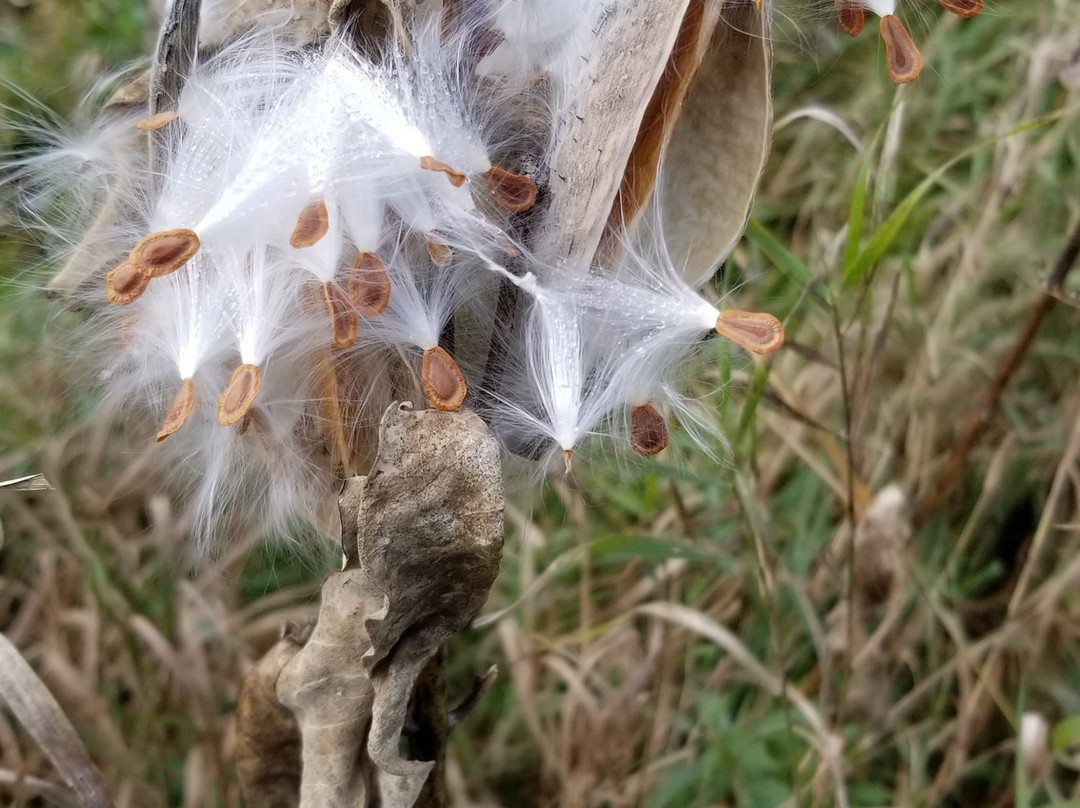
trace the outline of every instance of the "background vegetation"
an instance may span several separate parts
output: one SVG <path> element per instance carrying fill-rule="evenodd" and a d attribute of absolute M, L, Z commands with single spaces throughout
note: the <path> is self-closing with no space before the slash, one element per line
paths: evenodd
<path fill-rule="evenodd" d="M 1017 806 L 1080 805 L 1080 462 L 1080 321 L 1071 280 L 1059 292 L 994 408 L 985 397 L 1080 218 L 1080 128 L 1076 121 L 1080 4 L 1075 0 L 991 3 L 982 17 L 960 22 L 929 1 L 904 9 L 929 65 L 917 83 L 898 90 L 888 83 L 877 38 L 841 39 L 827 10 L 791 6 L 777 36 L 775 142 L 751 229 L 717 282 L 739 305 L 782 315 L 790 343 L 773 359 L 754 364 L 716 348 L 695 384 L 717 414 L 716 465 L 682 439 L 652 463 L 601 457 L 512 500 L 504 567 L 482 620 L 450 649 L 451 699 L 494 662 L 501 677 L 452 739 L 451 788 L 460 806 Z M 148 452 L 123 423 L 101 423 L 59 350 L 71 318 L 32 289 L 35 250 L 9 228 L 0 250 L 0 479 L 43 470 L 60 491 L 34 495 L 0 494 L 0 625 L 42 675 L 80 730 L 123 806 L 237 806 L 231 716 L 239 679 L 287 620 L 311 615 L 321 577 L 336 559 L 235 540 L 222 557 L 183 563 L 184 518 L 156 484 Z M 143 0 L 8 0 L 0 4 L 0 74 L 67 115 L 93 77 L 148 53 L 154 16 Z M 8 716 L 0 714 L 0 788 L 20 805 L 37 804 L 25 775 L 50 776 L 44 757 Z M 953 474 L 946 467 L 967 428 L 985 411 L 990 424 Z"/>

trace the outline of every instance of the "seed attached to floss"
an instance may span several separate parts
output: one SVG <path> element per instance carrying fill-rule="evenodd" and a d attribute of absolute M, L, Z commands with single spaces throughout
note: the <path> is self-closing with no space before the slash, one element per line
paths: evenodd
<path fill-rule="evenodd" d="M 915 80 L 921 72 L 923 61 L 921 54 L 901 21 L 894 15 L 884 15 L 880 21 L 880 31 L 886 47 L 887 65 L 890 78 L 895 84 L 903 84 Z"/>
<path fill-rule="evenodd" d="M 857 36 L 863 29 L 865 22 L 865 12 L 860 0 L 835 0 L 835 7 L 841 28 L 850 36 Z"/>
<path fill-rule="evenodd" d="M 348 298 L 359 315 L 368 318 L 376 316 L 385 310 L 389 302 L 391 293 L 391 282 L 384 264 L 375 253 L 364 252 L 357 255 L 353 265 L 353 270 L 348 279 Z"/>
<path fill-rule="evenodd" d="M 427 251 L 433 263 L 439 267 L 447 267 L 452 263 L 453 257 L 453 249 L 447 245 L 429 238 L 426 242 Z"/>
<path fill-rule="evenodd" d="M 631 412 L 630 431 L 630 443 L 634 451 L 643 456 L 651 456 L 657 454 L 668 446 L 669 436 L 667 425 L 662 415 L 650 404 L 634 406 Z"/>
<path fill-rule="evenodd" d="M 172 402 L 160 429 L 155 439 L 159 443 L 177 431 L 185 424 L 193 409 L 194 397 L 194 388 L 192 379 L 185 378 L 179 391 Z"/>
<path fill-rule="evenodd" d="M 726 310 L 721 312 L 716 322 L 715 330 L 721 335 L 751 352 L 759 354 L 769 354 L 780 348 L 784 341 L 783 327 L 779 320 L 771 314 L 738 310 Z"/>
<path fill-rule="evenodd" d="M 126 305 L 139 298 L 143 293 L 149 284 L 151 277 L 129 260 L 121 263 L 106 275 L 106 294 L 109 301 L 116 305 Z"/>
<path fill-rule="evenodd" d="M 200 243 L 197 233 L 185 227 L 151 233 L 138 242 L 129 254 L 129 261 L 151 278 L 159 277 L 170 274 L 180 268 L 198 252 Z"/>
<path fill-rule="evenodd" d="M 226 426 L 232 425 L 245 416 L 261 388 L 261 372 L 258 367 L 250 364 L 242 364 L 235 369 L 227 386 L 219 398 L 218 415 L 218 420 L 221 425 Z"/>
<path fill-rule="evenodd" d="M 467 391 L 464 377 L 455 360 L 440 346 L 425 350 L 422 360 L 421 380 L 425 394 L 432 405 L 441 410 L 448 411 L 457 410 L 463 402 Z"/>
<path fill-rule="evenodd" d="M 175 111 L 163 111 L 147 117 L 137 122 L 136 128 L 143 131 L 154 131 L 159 130 L 180 117 L 179 112 Z"/>
<path fill-rule="evenodd" d="M 332 324 L 334 344 L 335 348 L 346 348 L 352 345 L 356 340 L 358 327 L 357 314 L 350 301 L 349 297 L 335 283 L 325 283 L 323 289 L 328 311 Z"/>
<path fill-rule="evenodd" d="M 963 18 L 972 18 L 982 12 L 984 8 L 984 4 L 983 0 L 940 0 L 941 5 L 948 11 Z"/>
<path fill-rule="evenodd" d="M 466 175 L 454 169 L 450 166 L 432 156 L 425 156 L 420 158 L 420 165 L 422 169 L 436 171 L 440 171 L 445 173 L 450 183 L 455 187 L 460 187 L 466 182 Z"/>
<path fill-rule="evenodd" d="M 322 239 L 327 233 L 329 228 L 329 214 L 325 202 L 320 199 L 309 203 L 300 213 L 295 227 L 289 239 L 290 246 L 297 248 L 303 248 L 312 246 Z"/>
<path fill-rule="evenodd" d="M 529 209 L 535 204 L 537 193 L 536 184 L 530 179 L 522 175 L 513 173 L 497 167 L 492 167 L 483 174 L 484 179 L 491 196 L 500 207 L 509 212 L 521 212 Z"/>

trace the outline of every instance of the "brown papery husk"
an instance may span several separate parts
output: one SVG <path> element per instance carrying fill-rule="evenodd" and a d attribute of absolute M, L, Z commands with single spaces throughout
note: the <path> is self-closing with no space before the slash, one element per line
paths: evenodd
<path fill-rule="evenodd" d="M 907 30 L 899 18 L 894 15 L 885 15 L 880 22 L 880 31 L 886 47 L 887 65 L 890 78 L 895 84 L 904 84 L 915 80 L 921 72 L 923 61 L 921 54 Z"/>
<path fill-rule="evenodd" d="M 634 407 L 631 412 L 630 433 L 630 440 L 631 446 L 635 452 L 643 456 L 652 456 L 665 449 L 669 442 L 669 434 L 666 422 L 661 413 L 652 405 L 648 403 Z"/>
<path fill-rule="evenodd" d="M 738 310 L 726 310 L 721 312 L 716 321 L 715 329 L 718 333 L 749 351 L 758 354 L 770 354 L 782 347 L 784 340 L 783 327 L 779 320 L 771 314 Z"/>
<path fill-rule="evenodd" d="M 350 347 L 356 340 L 358 327 L 357 314 L 348 296 L 335 283 L 326 283 L 323 287 L 324 298 L 332 325 L 334 346 L 340 349 Z"/>
<path fill-rule="evenodd" d="M 180 389 L 171 404 L 160 429 L 156 436 L 155 440 L 159 442 L 165 439 L 180 429 L 186 422 L 193 410 L 194 398 L 194 387 L 192 379 L 184 378 Z"/>
<path fill-rule="evenodd" d="M 361 252 L 356 257 L 348 281 L 348 297 L 358 314 L 366 318 L 376 316 L 385 310 L 390 300 L 391 292 L 391 282 L 384 264 L 377 254 L 370 252 Z"/>
<path fill-rule="evenodd" d="M 306 205 L 299 215 L 295 226 L 289 240 L 290 246 L 297 248 L 304 248 L 312 246 L 322 239 L 327 233 L 329 229 L 329 214 L 325 201 L 320 199 L 313 201 Z"/>
<path fill-rule="evenodd" d="M 467 391 L 465 379 L 455 360 L 441 346 L 425 350 L 422 361 L 421 379 L 425 395 L 435 408 L 446 411 L 457 410 L 463 402 Z"/>
<path fill-rule="evenodd" d="M 835 8 L 841 28 L 850 36 L 857 36 L 862 30 L 865 24 L 865 11 L 860 0 L 835 0 Z"/>
<path fill-rule="evenodd" d="M 489 192 L 495 201 L 500 207 L 509 212 L 522 212 L 531 208 L 535 203 L 537 195 L 537 188 L 534 182 L 526 176 L 510 172 L 498 167 L 491 167 L 483 176 Z"/>
<path fill-rule="evenodd" d="M 116 305 L 128 305 L 140 297 L 146 289 L 151 279 L 149 275 L 136 265 L 129 261 L 124 261 L 107 274 L 105 282 L 107 300 Z"/>
<path fill-rule="evenodd" d="M 984 8 L 984 4 L 983 0 L 940 0 L 941 6 L 951 13 L 964 18 L 971 18 L 981 13 Z"/>
<path fill-rule="evenodd" d="M 200 247 L 199 237 L 193 230 L 186 228 L 177 228 L 153 233 L 145 237 L 136 244 L 129 256 L 129 261 L 151 278 L 159 277 L 170 274 L 186 264 L 198 251 Z"/>
<path fill-rule="evenodd" d="M 466 180 L 466 175 L 432 156 L 425 156 L 420 158 L 420 165 L 422 169 L 435 171 L 439 171 L 445 173 L 450 183 L 455 187 L 461 187 Z"/>
<path fill-rule="evenodd" d="M 235 369 L 229 382 L 219 399 L 218 416 L 219 423 L 225 426 L 231 425 L 243 418 L 250 408 L 261 387 L 261 372 L 258 367 L 250 364 L 242 364 Z"/>

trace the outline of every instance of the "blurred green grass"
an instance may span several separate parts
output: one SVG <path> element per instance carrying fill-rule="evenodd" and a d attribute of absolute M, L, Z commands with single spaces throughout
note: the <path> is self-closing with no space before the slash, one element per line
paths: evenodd
<path fill-rule="evenodd" d="M 897 90 L 886 79 L 881 46 L 869 30 L 854 41 L 838 36 L 831 21 L 799 17 L 778 35 L 774 88 L 778 117 L 814 106 L 845 120 L 864 147 L 861 154 L 830 124 L 800 116 L 778 129 L 749 234 L 725 267 L 715 292 L 784 317 L 790 344 L 777 358 L 751 364 L 715 347 L 694 386 L 714 407 L 720 465 L 708 463 L 682 434 L 657 462 L 601 460 L 513 502 L 504 568 L 486 611 L 506 614 L 454 641 L 449 656 L 452 694 L 495 660 L 503 674 L 452 740 L 458 804 L 519 806 L 1049 806 L 1079 799 L 1074 725 L 1080 706 L 1077 450 L 1072 438 L 1080 407 L 1077 306 L 1059 303 L 1046 322 L 952 495 L 914 530 L 904 509 L 880 515 L 871 504 L 892 483 L 909 509 L 935 487 L 941 468 L 1080 214 L 1078 97 L 1056 81 L 1056 71 L 1080 44 L 1080 5 L 1061 2 L 993 4 L 978 19 L 960 22 L 929 3 L 909 6 L 928 66 L 917 83 Z M 6 362 L 0 440 L 4 469 L 46 468 L 63 483 L 70 501 L 0 502 L 7 540 L 0 550 L 0 621 L 41 668 L 115 783 L 126 783 L 138 805 L 236 805 L 228 721 L 239 677 L 285 619 L 306 614 L 327 561 L 241 547 L 177 577 L 176 554 L 184 533 L 155 489 L 117 494 L 146 462 L 111 431 L 88 427 L 60 362 L 40 350 L 52 310 L 17 281 L 0 297 L 0 360 Z M 116 1 L 0 7 L 0 72 L 59 110 L 71 110 L 91 77 L 145 55 L 152 39 L 144 3 Z M 2 766 L 36 770 L 32 743 L 0 745 Z M 917 199 L 899 229 L 882 229 L 921 182 L 956 159 Z M 5 240 L 2 277 L 27 263 L 26 249 Z M 1030 726 L 1061 727 L 1054 738 L 1020 743 L 1025 715 Z M 876 240 L 883 249 L 872 263 L 854 260 Z M 43 629 L 30 626 L 31 609 L 45 615 Z M 852 512 L 863 527 L 853 543 Z"/>

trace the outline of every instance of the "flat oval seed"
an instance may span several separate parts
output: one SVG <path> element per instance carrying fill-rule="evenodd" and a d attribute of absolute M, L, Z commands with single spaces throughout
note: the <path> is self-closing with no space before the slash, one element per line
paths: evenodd
<path fill-rule="evenodd" d="M 124 261 L 106 275 L 106 294 L 109 301 L 116 305 L 125 305 L 131 303 L 143 294 L 150 281 L 151 277 L 130 261 Z"/>
<path fill-rule="evenodd" d="M 634 451 L 643 456 L 651 456 L 657 454 L 668 446 L 669 440 L 668 428 L 663 416 L 649 403 L 633 407 L 631 414 L 630 443 Z"/>
<path fill-rule="evenodd" d="M 865 12 L 861 4 L 861 0 L 835 0 L 835 7 L 841 28 L 849 35 L 853 37 L 858 35 L 864 27 L 865 21 Z"/>
<path fill-rule="evenodd" d="M 454 169 L 450 166 L 432 156 L 424 156 L 420 158 L 420 165 L 422 169 L 436 171 L 440 171 L 445 173 L 450 183 L 455 187 L 461 187 L 464 183 L 467 175 Z"/>
<path fill-rule="evenodd" d="M 348 297 L 359 315 L 365 317 L 373 317 L 385 310 L 389 302 L 391 293 L 391 284 L 389 276 L 383 263 L 375 253 L 365 252 L 357 255 L 354 261 L 353 270 L 348 279 Z"/>
<path fill-rule="evenodd" d="M 983 0 L 940 0 L 941 5 L 950 12 L 964 18 L 970 18 L 975 16 L 982 12 L 984 8 L 984 4 Z"/>
<path fill-rule="evenodd" d="M 358 324 L 356 312 L 343 291 L 336 284 L 326 283 L 324 287 L 324 295 L 332 325 L 335 348 L 347 348 L 356 341 Z"/>
<path fill-rule="evenodd" d="M 436 347 L 423 352 L 421 379 L 426 398 L 437 408 L 446 411 L 456 410 L 461 406 L 467 391 L 464 377 L 459 367 L 452 357 L 442 347 Z"/>
<path fill-rule="evenodd" d="M 496 203 L 505 210 L 509 212 L 519 212 L 529 209 L 535 204 L 537 192 L 536 184 L 530 179 L 522 175 L 513 173 L 497 167 L 491 167 L 483 176 L 488 189 Z"/>
<path fill-rule="evenodd" d="M 321 200 L 317 200 L 308 204 L 300 213 L 296 224 L 289 241 L 290 245 L 295 248 L 303 248 L 313 246 L 327 234 L 329 227 L 329 214 L 325 202 Z"/>
<path fill-rule="evenodd" d="M 193 410 L 194 396 L 194 388 L 192 379 L 185 378 L 180 389 L 172 402 L 161 427 L 154 440 L 159 442 L 170 436 L 183 426 Z"/>
<path fill-rule="evenodd" d="M 180 117 L 179 112 L 175 111 L 163 111 L 150 116 L 141 120 L 136 124 L 136 128 L 143 131 L 155 131 L 160 129 Z"/>
<path fill-rule="evenodd" d="M 185 228 L 178 228 L 150 234 L 137 243 L 130 253 L 129 260 L 151 278 L 160 277 L 175 271 L 181 267 L 197 253 L 200 247 L 199 239 L 195 231 Z"/>
<path fill-rule="evenodd" d="M 428 253 L 432 261 L 436 266 L 443 267 L 449 266 L 453 259 L 453 250 L 447 245 L 429 238 L 426 243 Z"/>
<path fill-rule="evenodd" d="M 782 346 L 784 339 L 783 327 L 779 320 L 771 314 L 736 310 L 724 310 L 717 319 L 715 329 L 718 333 L 751 352 L 761 354 L 770 354 Z"/>
<path fill-rule="evenodd" d="M 908 83 L 916 79 L 920 73 L 923 66 L 922 56 L 903 24 L 896 15 L 886 15 L 880 19 L 880 31 L 886 47 L 887 65 L 890 78 L 896 84 Z"/>
<path fill-rule="evenodd" d="M 235 423 L 245 416 L 261 388 L 261 372 L 259 368 L 250 364 L 242 364 L 235 369 L 227 386 L 219 399 L 218 416 L 219 423 L 225 426 Z"/>

